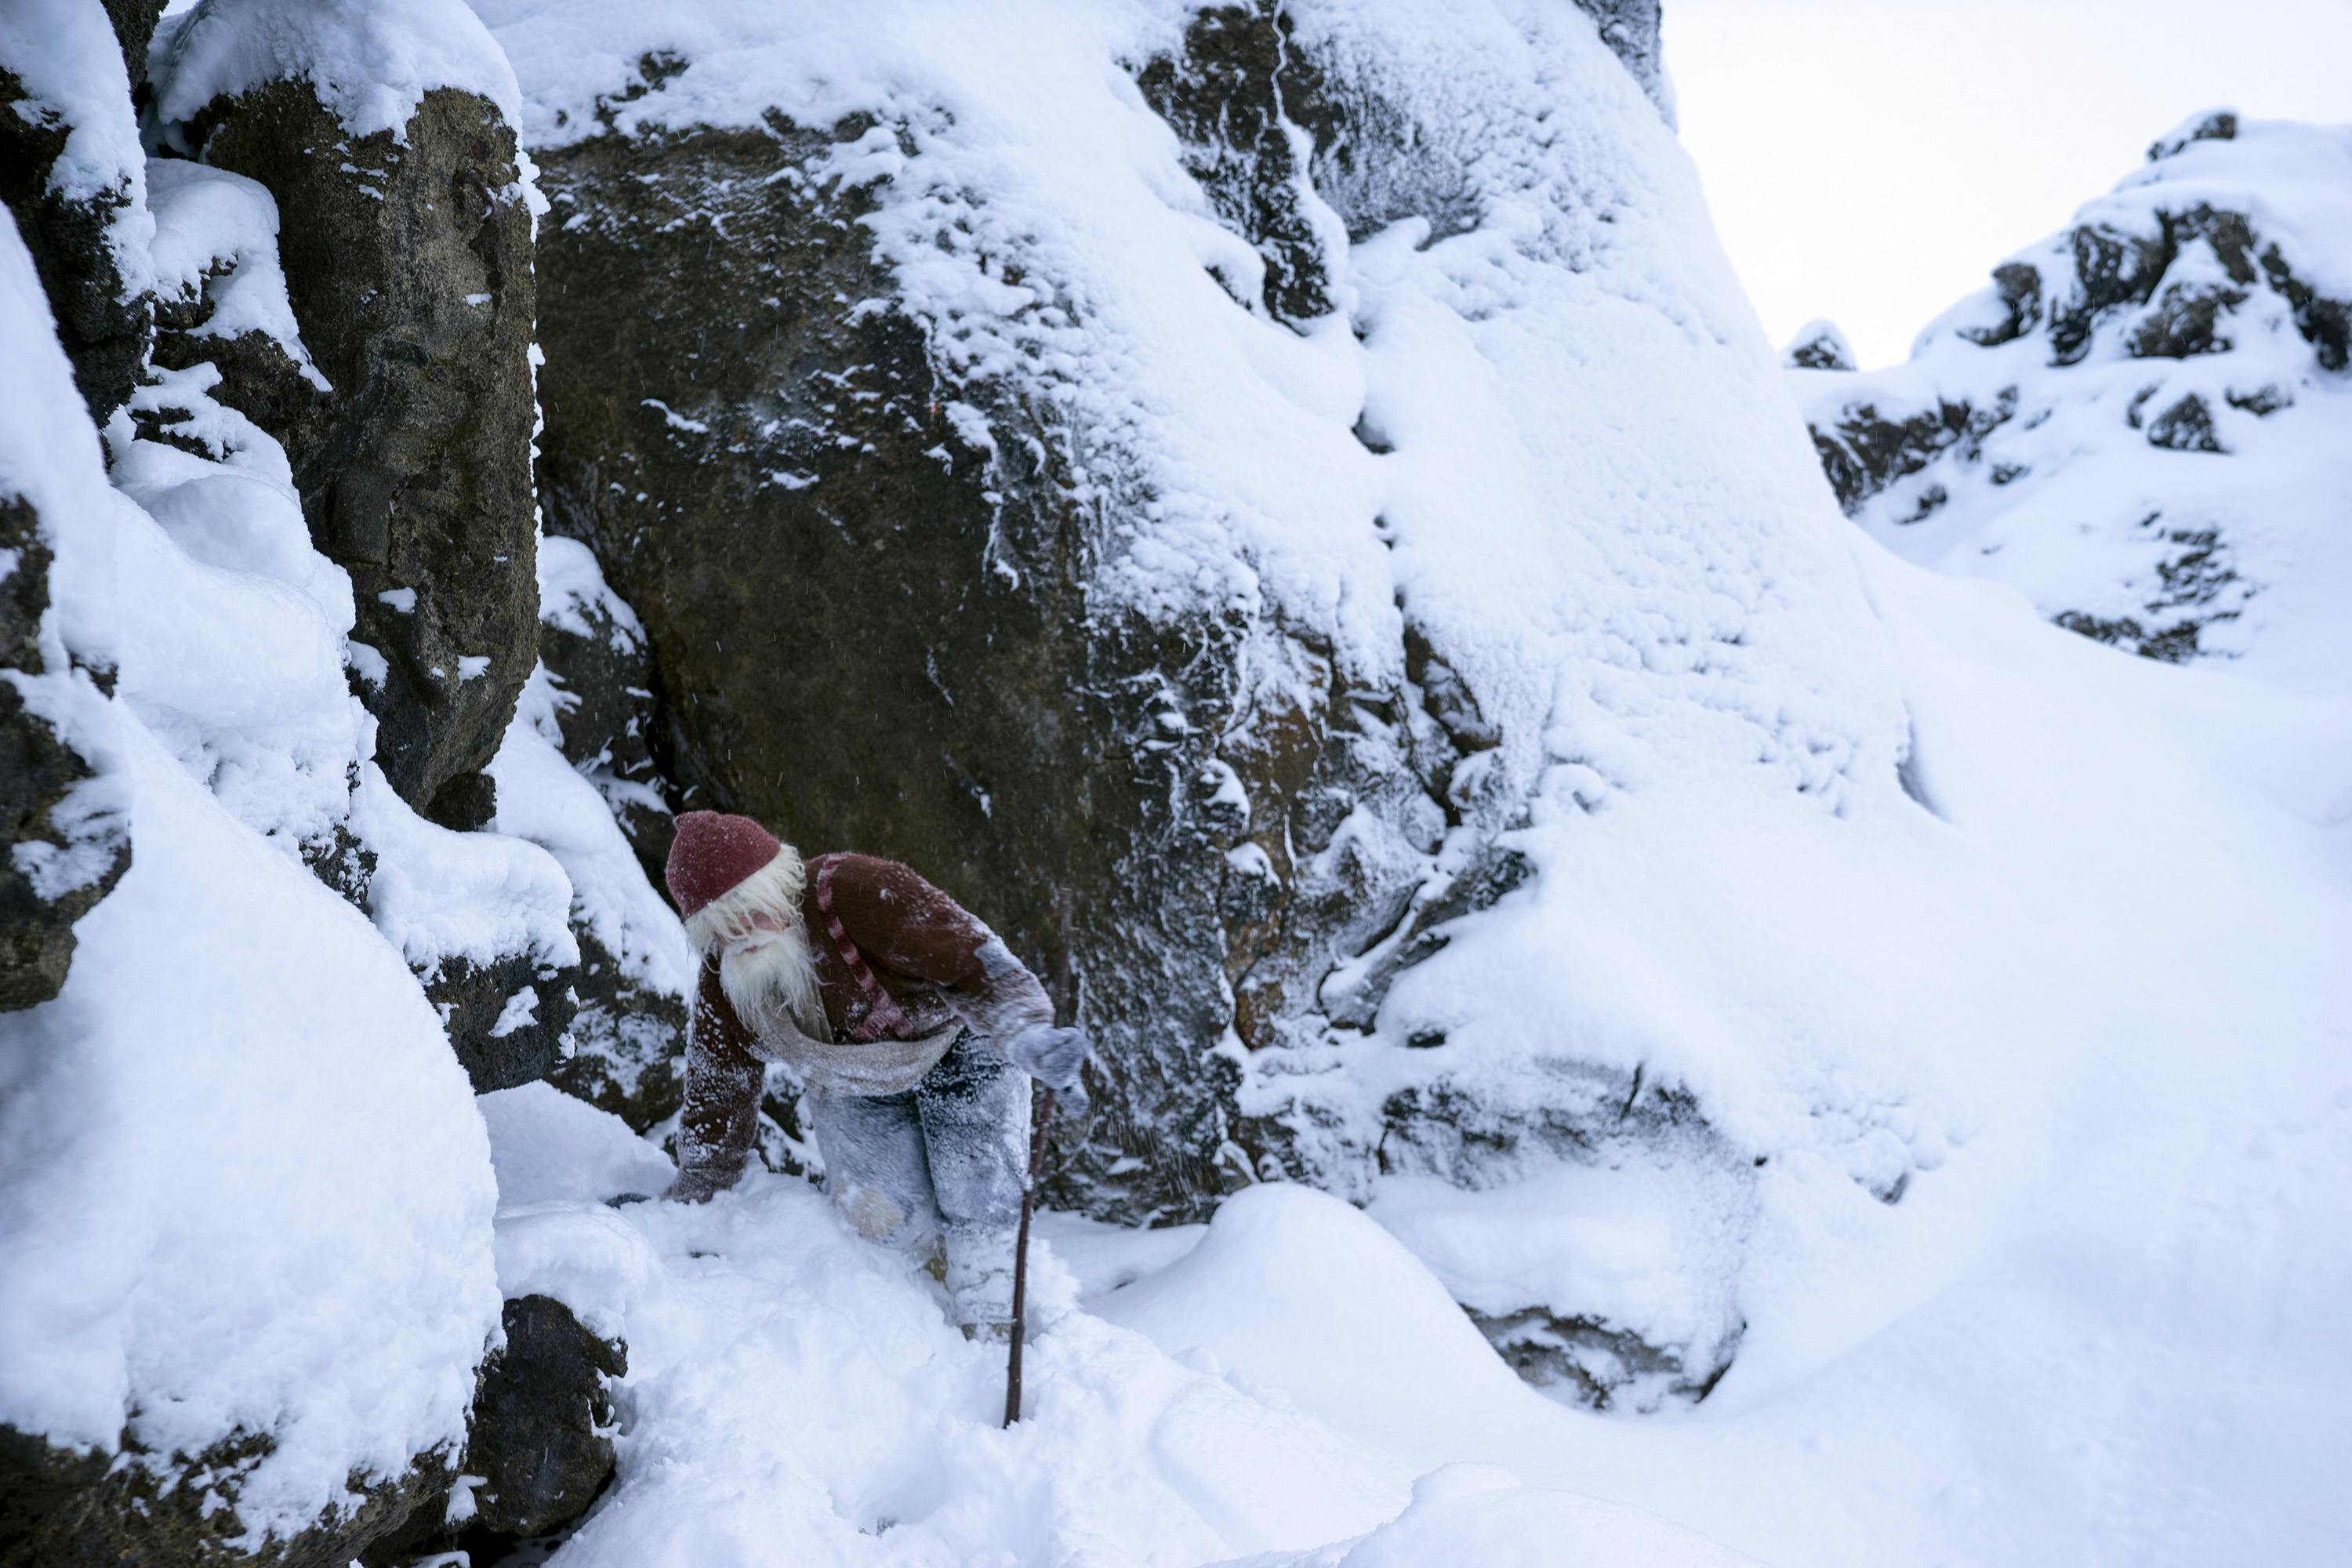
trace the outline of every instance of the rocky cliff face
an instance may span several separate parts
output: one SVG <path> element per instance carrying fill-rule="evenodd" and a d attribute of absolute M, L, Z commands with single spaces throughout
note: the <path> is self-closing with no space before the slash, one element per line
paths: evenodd
<path fill-rule="evenodd" d="M 1740 1342 L 1737 1237 L 1757 1202 L 1759 1152 L 1684 1068 L 1651 1064 L 1669 1018 L 1592 1032 L 1609 972 L 1522 1007 L 1568 949 L 1537 932 L 1579 896 L 1607 903 L 1582 847 L 1624 800 L 1722 791 L 1709 813 L 1916 811 L 1895 782 L 1906 725 L 1861 602 L 1804 448 L 1772 422 L 1774 373 L 1712 242 L 1656 101 L 1654 6 L 1418 15 L 1339 4 L 1171 7 L 1107 47 L 1092 23 L 1048 6 L 1013 39 L 940 12 L 863 32 L 819 10 L 713 17 L 692 54 L 615 7 L 557 30 L 527 5 L 484 5 L 529 87 L 528 138 L 551 206 L 541 241 L 541 500 L 549 531 L 586 544 L 645 628 L 644 738 L 667 802 L 748 811 L 808 849 L 849 846 L 905 858 L 972 905 L 1045 974 L 1064 970 L 1102 1050 L 1094 1127 L 1055 1148 L 1055 1201 L 1123 1220 L 1197 1217 L 1243 1183 L 1292 1177 L 1365 1200 L 1397 1180 L 1496 1189 L 1562 1163 L 1615 1173 L 1662 1165 L 1690 1184 L 1713 1240 L 1688 1247 L 1676 1301 L 1462 1279 L 1456 1289 L 1517 1364 L 1569 1398 L 1635 1409 L 1703 1395 Z M 1877 1202 L 1899 1200 L 1914 1165 L 1874 1107 L 1800 1126 Z M 772 1100 L 773 1161 L 799 1168 L 793 1105 Z M 602 1063 L 580 1070 L 583 1089 L 624 1107 Z"/>
<path fill-rule="evenodd" d="M 106 552 L 76 513 L 90 497 L 37 482 L 24 463 L 0 475 L 0 1012 L 50 1001 L 65 983 L 75 944 L 73 927 L 121 877 L 131 854 L 124 798 L 103 700 L 114 679 Z M 71 157 L 67 145 L 91 104 L 127 89 L 114 35 L 102 16 L 89 15 L 63 40 L 18 27 L 0 36 L 0 195 L 14 223 L 5 310 L 40 317 L 9 324 L 6 353 L 29 364 L 45 319 L 52 319 L 92 418 L 101 418 L 125 401 L 150 331 L 136 204 L 135 144 L 126 136 L 87 132 Z M 72 423 L 73 409 L 12 405 L 9 456 L 36 451 Z"/>
<path fill-rule="evenodd" d="M 1235 1100 L 1245 1055 L 1371 1021 L 1392 974 L 1443 942 L 1435 928 L 1502 895 L 1524 870 L 1494 839 L 1517 808 L 1489 763 L 1501 733 L 1409 608 L 1373 669 L 1315 623 L 1271 605 L 1209 605 L 1173 619 L 1128 603 L 1112 584 L 1135 565 L 1130 511 L 1151 507 L 1150 487 L 1068 411 L 1062 394 L 1015 376 L 960 374 L 871 232 L 895 189 L 856 169 L 901 163 L 922 128 L 873 112 L 805 124 L 779 106 L 741 128 L 617 117 L 691 62 L 650 55 L 608 97 L 594 134 L 557 138 L 538 153 L 553 213 L 541 254 L 547 353 L 541 474 L 550 528 L 591 543 L 624 596 L 642 608 L 663 698 L 653 745 L 677 800 L 749 812 L 807 847 L 851 845 L 906 859 L 970 900 L 1042 969 L 1076 953 L 1084 1016 L 1105 1046 L 1106 1109 L 1087 1148 L 1061 1151 L 1064 1197 L 1119 1215 L 1192 1216 L 1236 1184 L 1303 1164 L 1281 1120 L 1243 1114 Z M 1338 78 L 1286 15 L 1270 5 L 1204 8 L 1166 48 L 1132 61 L 1133 78 L 1252 265 L 1210 264 L 1241 304 L 1303 332 L 1335 310 L 1334 263 L 1349 244 L 1413 213 L 1437 213 L 1440 235 L 1477 221 L 1474 178 L 1420 143 L 1410 112 L 1370 77 Z M 1655 6 L 1610 22 L 1637 71 L 1654 58 Z"/>
<path fill-rule="evenodd" d="M 2352 339 L 2352 288 L 2329 237 L 2346 233 L 2352 143 L 2327 128 L 2242 123 L 2234 112 L 2197 117 L 2150 147 L 2147 166 L 2083 209 L 2071 227 L 1995 268 L 1992 286 L 1927 327 L 1906 365 L 1861 376 L 1808 373 L 1798 377 L 1823 466 L 1846 511 L 1896 552 L 1937 567 L 2006 581 L 2027 592 L 2046 616 L 2086 636 L 2167 662 L 2221 658 L 2303 684 L 2322 682 L 2347 649 L 2330 606 L 2347 579 L 2341 506 L 2313 498 L 2343 495 L 2346 425 L 2338 405 Z M 1800 358 L 1806 371 L 1852 369 Z"/>
<path fill-rule="evenodd" d="M 490 791 L 479 774 L 496 751 L 536 655 L 535 523 L 529 456 L 534 417 L 529 355 L 535 313 L 530 215 L 518 172 L 513 132 L 495 106 L 475 94 L 435 89 L 399 129 L 354 137 L 305 80 L 276 80 L 188 111 L 179 135 L 207 164 L 252 177 L 272 194 L 280 216 L 279 253 L 292 309 L 326 388 L 306 400 L 226 375 L 220 397 L 280 435 L 321 552 L 352 574 L 359 618 L 352 636 L 384 656 L 362 689 L 378 721 L 377 761 L 402 798 L 448 827 L 478 828 L 491 815 Z"/>

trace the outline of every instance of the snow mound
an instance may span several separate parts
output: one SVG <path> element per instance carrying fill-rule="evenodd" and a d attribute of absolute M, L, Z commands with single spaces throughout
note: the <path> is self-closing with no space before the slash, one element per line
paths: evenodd
<path fill-rule="evenodd" d="M 193 162 L 174 159 L 152 161 L 148 169 L 149 200 L 157 227 L 151 250 L 157 290 L 166 303 L 187 305 L 207 299 L 212 310 L 191 336 L 232 338 L 249 331 L 260 331 L 278 344 L 318 391 L 331 391 L 302 342 L 288 296 L 277 244 L 279 222 L 276 202 L 266 187 L 241 175 Z"/>
<path fill-rule="evenodd" d="M 1526 1486 L 1502 1466 L 1465 1464 L 1445 1467 L 1415 1482 L 1412 1504 L 1396 1519 L 1357 1541 L 1302 1554 L 1276 1554 L 1245 1560 L 1246 1568 L 1423 1568 L 1440 1563 L 1477 1563 L 1482 1568 L 1553 1568 L 1559 1564 L 1643 1563 L 1660 1568 L 1737 1568 L 1751 1561 L 1646 1513 L 1559 1491 Z"/>
<path fill-rule="evenodd" d="M 509 126 L 520 122 L 520 97 L 505 55 L 462 0 L 404 0 L 397 5 L 362 0 L 205 0 L 160 23 L 152 49 L 159 120 L 167 124 L 190 121 L 217 97 L 236 96 L 281 79 L 304 78 L 354 137 L 388 132 L 399 142 L 426 92 L 439 87 L 471 92 L 495 104 Z"/>
<path fill-rule="evenodd" d="M 2352 625 L 2339 609 L 2352 584 L 2352 128 L 2243 121 L 2225 111 L 2198 119 L 2151 147 L 2149 163 L 2079 211 L 2067 229 L 1996 267 L 1993 286 L 1957 306 L 1922 332 L 1906 364 L 1857 376 L 1796 371 L 1793 383 L 1845 510 L 1883 544 L 1921 565 L 2008 584 L 2070 629 L 2162 660 L 2224 659 L 2247 676 L 2338 692 L 2352 664 Z"/>
<path fill-rule="evenodd" d="M 212 401 L 205 387 L 218 374 L 205 364 L 141 389 L 135 404 L 172 400 L 196 412 L 178 428 L 215 435 L 227 461 L 216 461 L 162 441 L 126 437 L 113 476 L 121 494 L 138 505 L 120 507 L 115 561 L 122 617 L 121 699 L 149 729 L 249 827 L 293 844 L 322 844 L 350 811 L 351 777 L 370 745 L 370 721 L 347 686 L 345 640 L 354 616 L 349 575 L 314 552 L 281 448 L 240 415 Z"/>
<path fill-rule="evenodd" d="M 323 1505 L 350 1501 L 346 1476 L 398 1477 L 423 1450 L 461 1444 L 477 1362 L 498 1324 L 488 1146 L 465 1079 L 413 977 L 362 916 L 232 818 L 144 730 L 128 725 L 135 804 L 131 870 L 78 929 L 79 945 L 67 987 L 55 1002 L 0 1020 L 0 1336 L 13 1348 L 0 1366 L 0 1421 L 77 1447 L 136 1443 L 143 1462 L 167 1467 L 236 1433 L 268 1436 L 268 1452 L 224 1467 L 208 1483 L 236 1506 L 251 1540 L 307 1527 Z"/>
<path fill-rule="evenodd" d="M 478 1103 L 489 1131 L 500 1208 L 505 1211 L 548 1202 L 572 1200 L 586 1193 L 605 1198 L 631 1192 L 657 1193 L 666 1189 L 676 1169 L 656 1146 L 635 1135 L 623 1121 L 541 1082 L 482 1095 Z"/>
<path fill-rule="evenodd" d="M 700 1208 L 656 1202 L 611 1210 L 599 1199 L 650 1152 L 620 1121 L 534 1086 L 485 1098 L 501 1187 L 499 1247 L 507 1290 L 543 1289 L 629 1344 L 629 1372 L 614 1396 L 622 1427 L 616 1484 L 551 1560 L 562 1568 L 637 1563 L 677 1557 L 752 1565 L 1085 1562 L 1117 1568 L 1225 1563 L 1296 1565 L 1558 1562 L 1718 1567 L 1741 1560 L 1637 1510 L 1530 1485 L 1496 1465 L 1451 1467 L 1420 1480 L 1370 1433 L 1328 1419 L 1313 1391 L 1360 1388 L 1355 1410 L 1433 1399 L 1456 1411 L 1496 1398 L 1552 1419 L 1574 1419 L 1521 1387 L 1407 1252 L 1344 1205 L 1305 1189 L 1265 1187 L 1228 1203 L 1193 1253 L 1110 1295 L 1104 1318 L 1074 1304 L 1072 1280 L 1043 1244 L 1033 1258 L 1045 1330 L 1031 1343 L 1024 1421 L 1002 1430 L 1003 1352 L 967 1344 L 944 1320 L 941 1292 L 915 1261 L 860 1241 L 813 1188 L 761 1173 Z"/>
<path fill-rule="evenodd" d="M 540 966 L 567 966 L 579 963 L 579 947 L 567 921 L 573 892 L 560 863 L 538 844 L 496 833 L 459 833 L 428 821 L 401 801 L 373 763 L 366 764 L 352 811 L 354 827 L 378 858 L 367 904 L 378 928 L 422 974 L 431 975 L 454 960 L 486 968 L 510 955 L 524 955 Z"/>

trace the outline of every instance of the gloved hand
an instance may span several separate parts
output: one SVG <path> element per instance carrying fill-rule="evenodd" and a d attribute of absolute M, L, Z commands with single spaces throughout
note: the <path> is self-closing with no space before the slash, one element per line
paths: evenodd
<path fill-rule="evenodd" d="M 1005 1047 L 1005 1057 L 1018 1068 L 1058 1093 L 1075 1093 L 1082 1100 L 1081 1071 L 1092 1053 L 1091 1043 L 1083 1028 L 1034 1025 L 1014 1037 Z"/>

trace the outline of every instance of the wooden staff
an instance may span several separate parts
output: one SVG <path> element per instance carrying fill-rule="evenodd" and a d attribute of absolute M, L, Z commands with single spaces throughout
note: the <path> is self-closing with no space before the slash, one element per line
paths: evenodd
<path fill-rule="evenodd" d="M 1003 1426 L 1008 1428 L 1021 1417 L 1023 1358 L 1025 1331 L 1026 1264 L 1035 1194 L 1055 1097 L 1052 1088 L 1036 1089 L 1033 1108 L 1033 1132 L 1017 1235 Z M 1065 1027 L 1076 1024 L 1076 1001 L 1072 958 L 1072 901 L 1066 889 L 1059 900 L 1059 950 L 1055 984 Z"/>

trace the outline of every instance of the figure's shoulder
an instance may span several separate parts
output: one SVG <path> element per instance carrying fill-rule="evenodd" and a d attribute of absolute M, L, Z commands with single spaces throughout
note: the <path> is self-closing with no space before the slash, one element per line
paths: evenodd
<path fill-rule="evenodd" d="M 837 900 L 844 897 L 888 904 L 927 904 L 944 896 L 916 871 L 898 861 L 853 851 L 834 851 L 813 857 L 804 863 L 810 886 L 814 889 L 821 877 L 829 885 Z"/>

